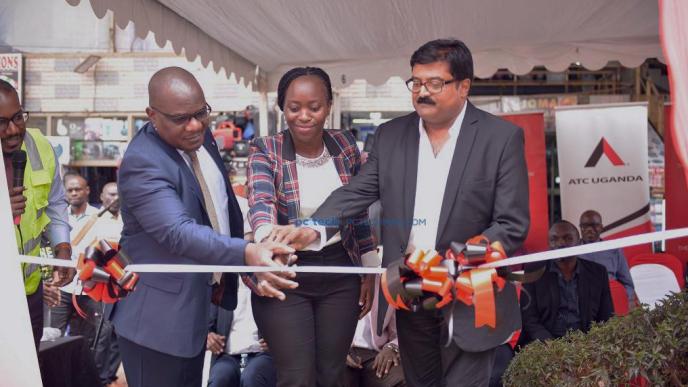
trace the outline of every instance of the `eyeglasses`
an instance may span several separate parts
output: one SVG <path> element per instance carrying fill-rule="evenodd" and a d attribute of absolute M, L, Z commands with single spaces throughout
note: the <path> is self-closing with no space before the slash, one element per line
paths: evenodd
<path fill-rule="evenodd" d="M 8 119 L 9 118 L 0 117 L 0 132 L 3 132 L 8 129 L 11 120 L 16 126 L 24 125 L 28 120 L 29 116 L 29 112 L 24 111 L 20 110 L 19 112 L 15 113 L 12 117 Z"/>
<path fill-rule="evenodd" d="M 599 223 L 580 223 L 579 225 L 580 229 L 587 228 L 595 228 L 602 225 Z"/>
<path fill-rule="evenodd" d="M 425 86 L 426 90 L 431 94 L 436 94 L 440 93 L 443 89 L 444 85 L 455 82 L 457 79 L 445 80 L 438 78 L 433 78 L 429 79 L 424 82 L 415 78 L 411 78 L 406 81 L 407 88 L 414 93 L 420 92 L 422 87 Z"/>
<path fill-rule="evenodd" d="M 183 126 L 187 125 L 192 118 L 202 122 L 208 119 L 212 110 L 209 104 L 206 103 L 204 107 L 200 110 L 196 112 L 191 114 L 179 115 L 172 115 L 164 112 L 154 107 L 150 106 L 150 108 L 161 114 L 174 124 L 178 126 Z"/>

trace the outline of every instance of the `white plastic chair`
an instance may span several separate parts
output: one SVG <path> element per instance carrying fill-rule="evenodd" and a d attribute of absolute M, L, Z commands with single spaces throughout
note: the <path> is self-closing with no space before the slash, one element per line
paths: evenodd
<path fill-rule="evenodd" d="M 640 302 L 648 305 L 650 309 L 654 308 L 658 302 L 668 296 L 672 292 L 679 293 L 680 289 L 676 276 L 672 270 L 664 265 L 656 264 L 640 264 L 630 268 L 631 277 L 632 277 L 636 293 Z"/>
<path fill-rule="evenodd" d="M 202 384 L 201 386 L 205 387 L 209 384 L 208 383 L 212 354 L 212 352 L 207 350 L 205 352 L 203 369 L 202 378 Z"/>

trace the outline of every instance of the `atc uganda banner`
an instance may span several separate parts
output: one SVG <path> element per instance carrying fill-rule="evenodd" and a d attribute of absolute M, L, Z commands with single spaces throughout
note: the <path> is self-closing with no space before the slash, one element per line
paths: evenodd
<path fill-rule="evenodd" d="M 604 227 L 603 238 L 610 239 L 651 231 L 649 208 L 647 125 L 647 103 L 623 103 L 625 104 L 589 105 L 556 108 L 555 115 L 562 212 L 563 219 L 578 225 L 580 216 L 584 211 L 591 209 L 601 213 Z M 648 245 L 623 251 L 628 255 L 648 251 Z"/>

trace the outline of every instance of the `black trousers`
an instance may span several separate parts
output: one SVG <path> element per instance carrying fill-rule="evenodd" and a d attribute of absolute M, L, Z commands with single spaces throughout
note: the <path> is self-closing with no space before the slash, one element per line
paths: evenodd
<path fill-rule="evenodd" d="M 162 353 L 140 345 L 118 336 L 118 341 L 127 383 L 131 387 L 199 387 L 202 383 L 202 376 L 205 348 L 196 356 L 192 358 L 184 358 Z"/>
<path fill-rule="evenodd" d="M 396 311 L 396 320 L 402 366 L 406 382 L 410 386 L 418 387 L 459 386 L 488 386 L 494 362 L 495 352 L 494 348 L 483 352 L 468 352 L 461 350 L 453 340 L 448 347 L 446 346 L 448 330 L 443 317 L 438 311 L 422 311 L 418 312 Z"/>
<path fill-rule="evenodd" d="M 60 304 L 50 309 L 50 326 L 59 329 L 64 336 L 68 325 L 70 330 L 70 336 L 82 335 L 87 341 L 88 347 L 92 349 L 98 325 L 103 315 L 103 304 L 94 300 L 86 295 L 77 295 L 76 299 L 79 306 L 86 314 L 88 318 L 84 319 L 78 315 L 72 301 L 72 294 L 60 290 Z M 103 324 L 93 355 L 96 366 L 99 372 L 99 376 L 104 385 L 117 379 L 116 374 L 121 360 L 113 327 L 110 321 L 106 319 Z"/>
<path fill-rule="evenodd" d="M 27 295 L 27 300 L 33 335 L 35 347 L 37 352 L 39 347 L 40 341 L 43 334 L 44 319 L 43 310 L 43 283 L 41 281 L 36 292 L 31 295 Z"/>
<path fill-rule="evenodd" d="M 285 301 L 252 295 L 253 314 L 258 328 L 268 345 L 274 360 L 277 373 L 277 385 L 287 387 L 329 387 L 341 385 L 344 381 L 346 355 L 352 342 L 360 309 L 358 302 L 361 281 L 359 275 L 343 274 L 320 274 L 302 273 L 297 275 L 298 288 L 285 291 L 286 297 Z M 325 247 L 321 252 L 299 252 L 297 264 L 301 266 L 321 265 L 326 266 L 351 266 L 352 263 L 341 244 Z"/>
<path fill-rule="evenodd" d="M 50 321 L 49 325 L 53 328 L 59 329 L 64 336 L 69 326 L 70 336 L 80 335 L 85 337 L 89 342 L 90 345 L 95 335 L 96 327 L 102 313 L 102 305 L 86 295 L 77 295 L 76 299 L 79 306 L 86 314 L 88 318 L 85 320 L 78 315 L 72 301 L 72 294 L 64 291 L 60 290 L 60 305 L 50 308 Z"/>
<path fill-rule="evenodd" d="M 489 386 L 492 387 L 499 387 L 503 386 L 502 377 L 509 365 L 514 356 L 515 356 L 514 351 L 508 343 L 501 345 L 495 349 L 495 359 Z"/>

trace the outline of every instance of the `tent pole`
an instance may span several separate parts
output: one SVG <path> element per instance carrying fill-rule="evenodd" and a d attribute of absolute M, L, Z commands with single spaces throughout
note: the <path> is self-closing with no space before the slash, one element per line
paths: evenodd
<path fill-rule="evenodd" d="M 333 92 L 333 105 L 331 111 L 331 129 L 343 129 L 341 125 L 341 99 L 339 90 L 335 89 Z"/>
<path fill-rule="evenodd" d="M 258 135 L 262 137 L 263 136 L 268 136 L 268 101 L 267 90 L 260 90 L 260 99 L 258 109 L 259 107 L 259 131 Z"/>
<path fill-rule="evenodd" d="M 259 103 L 258 110 L 259 108 L 259 129 L 257 135 L 261 137 L 269 135 L 268 120 L 268 98 L 267 75 L 259 68 L 257 76 L 258 81 Z"/>

